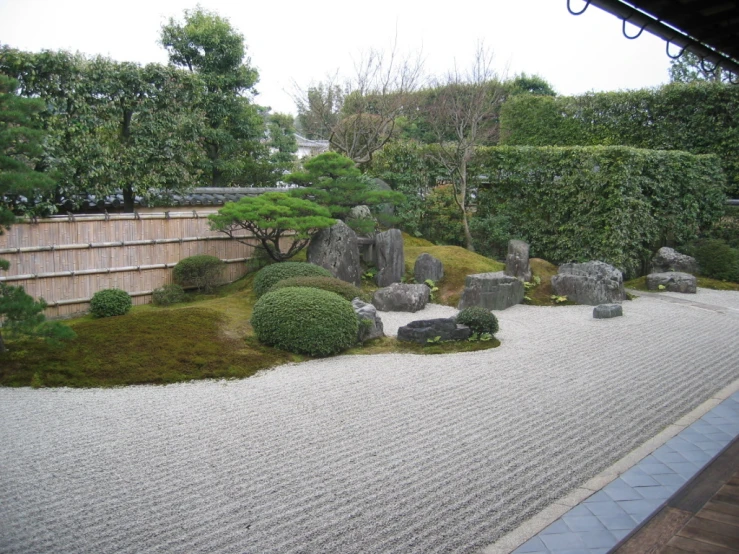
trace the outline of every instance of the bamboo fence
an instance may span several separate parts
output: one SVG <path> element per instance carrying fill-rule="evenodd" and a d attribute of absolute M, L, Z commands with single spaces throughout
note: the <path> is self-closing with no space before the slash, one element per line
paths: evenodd
<path fill-rule="evenodd" d="M 49 317 L 70 316 L 88 311 L 91 296 L 99 290 L 115 287 L 128 291 L 135 305 L 150 303 L 153 290 L 172 281 L 172 268 L 183 258 L 198 254 L 214 255 L 226 262 L 223 278 L 225 282 L 231 282 L 246 274 L 246 261 L 253 255 L 254 247 L 230 239 L 227 235 L 209 230 L 207 216 L 214 211 L 203 211 L 97 215 L 57 216 L 14 224 L 0 239 L 0 257 L 11 262 L 9 271 L 0 273 L 0 282 L 22 287 L 34 298 L 42 297 L 49 304 L 45 314 Z"/>

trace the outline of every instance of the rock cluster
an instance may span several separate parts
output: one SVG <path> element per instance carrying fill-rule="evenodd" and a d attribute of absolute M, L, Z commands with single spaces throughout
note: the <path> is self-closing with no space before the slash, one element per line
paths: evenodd
<path fill-rule="evenodd" d="M 667 247 L 660 248 L 652 259 L 652 273 L 679 272 L 694 274 L 698 274 L 698 265 L 696 259 L 688 255 L 682 254 L 671 248 Z"/>
<path fill-rule="evenodd" d="M 425 284 L 405 284 L 395 283 L 389 286 L 378 289 L 373 296 L 373 303 L 376 308 L 381 311 L 390 311 L 415 312 L 423 309 L 429 301 L 430 294 L 430 290 Z"/>
<path fill-rule="evenodd" d="M 470 306 L 480 306 L 489 310 L 502 310 L 522 302 L 524 297 L 524 286 L 522 281 L 503 272 L 486 273 L 469 275 L 465 278 L 465 286 L 458 306 L 460 310 Z"/>
<path fill-rule="evenodd" d="M 519 240 L 510 240 L 508 244 L 508 250 L 506 258 L 506 266 L 504 272 L 505 274 L 516 278 L 524 282 L 531 281 L 532 273 L 529 261 L 529 246 L 526 242 Z"/>
<path fill-rule="evenodd" d="M 652 273 L 647 275 L 646 282 L 648 290 L 666 290 L 671 292 L 688 293 L 697 293 L 697 280 L 695 276 L 687 273 L 679 272 L 663 272 L 661 273 Z"/>
<path fill-rule="evenodd" d="M 457 324 L 454 318 L 437 318 L 439 319 L 420 320 L 414 321 L 398 329 L 398 340 L 425 344 L 430 340 L 435 340 L 438 336 L 440 341 L 444 341 L 453 340 L 458 341 L 465 340 L 470 337 L 471 331 L 469 327 Z"/>
<path fill-rule="evenodd" d="M 595 307 L 593 311 L 593 317 L 596 319 L 602 319 L 618 317 L 623 315 L 623 310 L 621 304 L 602 304 Z"/>
<path fill-rule="evenodd" d="M 561 265 L 557 275 L 552 278 L 551 282 L 554 293 L 559 296 L 565 296 L 571 300 L 581 304 L 596 306 L 600 304 L 619 303 L 625 298 L 622 272 L 614 267 L 601 261 L 592 261 L 584 263 L 570 263 Z"/>
<path fill-rule="evenodd" d="M 414 266 L 414 276 L 416 283 L 423 283 L 429 279 L 435 283 L 442 279 L 444 275 L 443 262 L 427 253 L 422 253 L 417 259 Z"/>
<path fill-rule="evenodd" d="M 373 339 L 385 336 L 383 325 L 381 318 L 377 315 L 377 311 L 374 305 L 362 301 L 358 298 L 352 299 L 352 306 L 358 317 L 360 323 L 358 331 L 358 342 L 362 342 Z"/>
<path fill-rule="evenodd" d="M 338 221 L 335 225 L 321 230 L 313 237 L 308 247 L 307 256 L 308 262 L 321 266 L 330 271 L 335 277 L 359 287 L 361 283 L 361 271 L 359 250 L 356 233 L 342 221 Z"/>

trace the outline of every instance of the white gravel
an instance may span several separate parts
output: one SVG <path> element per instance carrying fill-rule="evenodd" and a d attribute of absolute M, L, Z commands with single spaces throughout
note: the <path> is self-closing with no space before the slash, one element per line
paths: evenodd
<path fill-rule="evenodd" d="M 144 553 L 155 552 L 284 553 L 416 553 L 477 552 L 645 441 L 739 376 L 739 316 L 645 296 L 624 304 L 624 318 L 593 320 L 591 306 L 539 308 L 518 306 L 499 313 L 501 347 L 481 352 L 435 356 L 395 355 L 343 356 L 280 367 L 250 379 L 100 390 L 0 389 L 0 553 Z M 735 306 L 739 294 L 711 297 Z"/>

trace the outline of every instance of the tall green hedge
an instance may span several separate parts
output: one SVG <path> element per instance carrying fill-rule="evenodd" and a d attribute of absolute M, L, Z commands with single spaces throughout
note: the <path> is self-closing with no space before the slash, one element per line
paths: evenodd
<path fill-rule="evenodd" d="M 739 87 L 725 84 L 704 82 L 687 84 L 674 83 L 655 89 L 615 92 L 591 93 L 574 97 L 556 97 L 524 95 L 511 97 L 501 108 L 501 145 L 552 146 L 572 146 L 619 145 L 658 150 L 681 150 L 697 154 L 714 154 L 718 156 L 727 176 L 728 194 L 739 199 Z"/>
<path fill-rule="evenodd" d="M 725 179 L 719 161 L 713 156 L 697 156 L 685 152 L 644 150 L 624 147 L 503 147 L 482 148 L 477 154 L 488 184 L 478 189 L 476 218 L 503 216 L 508 218 L 514 233 L 530 243 L 532 255 L 557 263 L 597 259 L 615 265 L 630 275 L 640 274 L 644 264 L 656 248 L 667 243 L 684 243 L 696 237 L 700 229 L 708 227 L 722 215 L 725 197 L 723 191 Z"/>

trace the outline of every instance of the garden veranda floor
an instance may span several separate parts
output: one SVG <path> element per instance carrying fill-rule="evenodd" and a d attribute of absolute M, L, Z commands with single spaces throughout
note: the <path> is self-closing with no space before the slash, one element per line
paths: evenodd
<path fill-rule="evenodd" d="M 624 318 L 593 320 L 589 306 L 547 308 L 518 306 L 499 313 L 501 347 L 481 352 L 436 356 L 392 355 L 338 357 L 276 368 L 249 379 L 113 389 L 0 389 L 0 552 L 424 552 L 478 552 L 622 457 L 739 377 L 739 292 L 701 291 L 686 304 L 645 295 L 624 305 Z"/>

